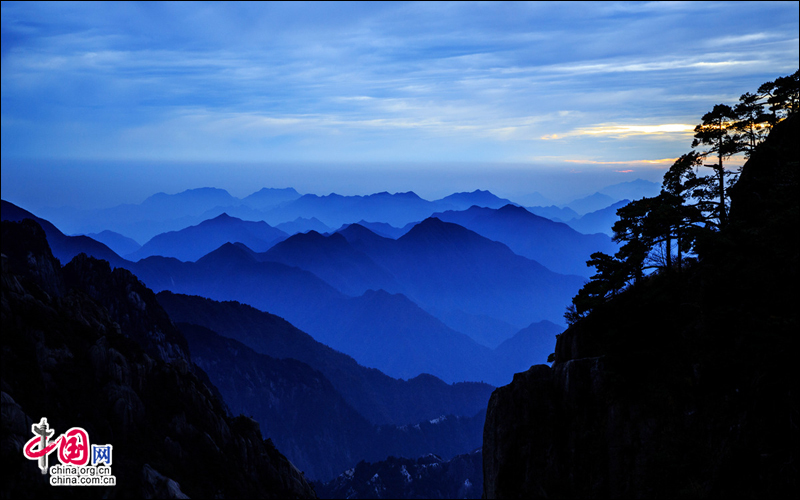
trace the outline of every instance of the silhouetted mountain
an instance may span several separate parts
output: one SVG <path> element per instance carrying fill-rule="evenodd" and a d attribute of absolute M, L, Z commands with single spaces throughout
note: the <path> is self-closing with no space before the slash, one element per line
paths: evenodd
<path fill-rule="evenodd" d="M 472 192 L 465 192 L 455 193 L 435 201 L 438 203 L 448 204 L 453 206 L 457 209 L 462 210 L 475 206 L 489 208 L 499 208 L 508 204 L 514 204 L 509 200 L 500 198 L 488 191 L 476 190 Z"/>
<path fill-rule="evenodd" d="M 320 341 L 353 356 L 359 363 L 379 369 L 394 377 L 411 377 L 425 372 L 433 374 L 448 382 L 484 380 L 494 384 L 506 382 L 511 374 L 494 356 L 490 350 L 476 344 L 467 337 L 451 330 L 403 296 L 370 291 L 359 297 L 348 298 L 310 272 L 275 262 L 258 262 L 246 251 L 232 244 L 227 244 L 194 263 L 184 263 L 159 257 L 150 257 L 135 264 L 136 274 L 153 289 L 200 295 L 219 300 L 237 300 L 282 316 Z M 386 356 L 387 345 L 398 347 Z M 430 352 L 439 352 L 440 356 L 432 356 Z M 380 338 L 374 332 L 381 332 Z"/>
<path fill-rule="evenodd" d="M 299 469 L 311 478 L 333 478 L 344 465 L 357 463 L 364 455 L 363 451 L 371 441 L 372 425 L 343 399 L 324 375 L 296 359 L 278 359 L 258 353 L 239 342 L 222 337 L 205 327 L 184 323 L 177 323 L 179 328 L 189 342 L 194 362 L 208 374 L 210 379 L 217 387 L 233 412 L 248 415 L 260 423 L 263 429 L 268 430 L 273 441 Z"/>
<path fill-rule="evenodd" d="M 329 227 L 338 227 L 361 219 L 379 222 L 383 222 L 396 226 L 402 226 L 412 221 L 424 219 L 434 212 L 452 207 L 448 205 L 424 200 L 412 192 L 391 194 L 383 192 L 365 196 L 342 196 L 334 193 L 326 196 L 307 194 L 281 207 L 269 211 L 266 220 L 282 222 L 302 217 L 308 218 L 316 217 Z"/>
<path fill-rule="evenodd" d="M 615 211 L 631 202 L 625 199 L 600 210 L 586 214 L 581 217 L 565 222 L 572 228 L 584 234 L 604 233 L 613 237 L 612 225 L 619 219 Z"/>
<path fill-rule="evenodd" d="M 532 365 L 546 363 L 549 355 L 555 351 L 556 336 L 562 332 L 564 328 L 548 321 L 543 321 L 529 325 L 495 348 L 495 352 L 511 366 L 516 373 L 528 370 Z"/>
<path fill-rule="evenodd" d="M 367 222 L 362 220 L 356 223 L 368 229 L 378 235 L 387 238 L 396 239 L 406 233 L 414 224 L 404 226 L 404 228 L 397 228 L 386 223 L 378 222 Z M 352 224 L 344 224 L 335 232 L 341 232 Z"/>
<path fill-rule="evenodd" d="M 125 257 L 131 260 L 137 260 L 155 255 L 174 257 L 182 261 L 194 261 L 223 245 L 228 242 L 240 242 L 257 252 L 265 251 L 276 243 L 288 237 L 286 233 L 270 226 L 264 222 L 249 222 L 223 214 L 213 219 L 207 220 L 195 226 L 191 226 L 181 230 L 159 234 L 146 243 L 138 250 Z"/>
<path fill-rule="evenodd" d="M 597 192 L 593 194 L 570 202 L 566 206 L 581 215 L 599 210 L 613 204 L 616 200 L 610 196 Z"/>
<path fill-rule="evenodd" d="M 526 207 L 526 210 L 536 215 L 558 222 L 565 222 L 580 217 L 580 215 L 569 207 L 558 207 L 554 205 L 549 206 L 532 206 Z"/>
<path fill-rule="evenodd" d="M 393 377 L 408 378 L 427 372 L 449 382 L 482 380 L 496 385 L 507 379 L 511 372 L 505 371 L 493 357 L 491 350 L 476 343 L 466 335 L 453 331 L 401 294 L 392 295 L 382 290 L 376 291 L 370 290 L 360 297 L 348 299 L 345 304 L 322 312 L 319 320 L 299 321 L 297 325 L 312 333 L 316 339 L 335 349 L 346 352 L 362 364 L 376 368 Z"/>
<path fill-rule="evenodd" d="M 377 498 L 430 498 L 475 499 L 481 498 L 483 487 L 482 454 L 479 449 L 467 454 L 458 455 L 447 462 L 435 455 L 428 455 L 415 459 L 389 457 L 385 460 L 374 463 L 360 462 L 356 467 L 347 470 L 329 483 L 313 483 L 320 498 L 350 498 L 354 499 Z"/>
<path fill-rule="evenodd" d="M 360 224 L 348 224 L 343 229 L 337 232 L 345 237 L 354 247 L 362 251 L 368 255 L 375 253 L 382 254 L 387 252 L 391 252 L 395 245 L 392 238 L 381 236 Z"/>
<path fill-rule="evenodd" d="M 775 125 L 768 138 L 753 151 L 731 191 L 730 218 L 717 230 L 703 230 L 697 240 L 698 261 L 653 274 L 597 306 L 558 337 L 552 368 L 541 364 L 515 376 L 513 383 L 495 390 L 489 405 L 484 436 L 484 497 L 489 498 L 641 498 L 646 497 L 787 498 L 797 494 L 796 376 L 798 277 L 798 177 L 800 121 L 796 113 Z"/>
<path fill-rule="evenodd" d="M 199 214 L 211 207 L 233 205 L 237 203 L 238 199 L 229 194 L 226 190 L 217 188 L 206 187 L 202 188 L 190 189 L 176 194 L 157 193 L 149 197 L 139 206 L 151 218 L 155 218 L 160 214 L 168 213 L 171 218 L 187 215 Z"/>
<path fill-rule="evenodd" d="M 509 205 L 497 210 L 474 207 L 466 211 L 456 212 L 450 211 L 434 215 L 442 220 L 458 224 L 487 238 L 504 243 L 515 253 L 533 260 L 558 273 L 579 275 L 588 277 L 592 273 L 585 263 L 592 253 L 599 251 L 611 254 L 616 253 L 616 247 L 607 235 L 586 235 L 579 233 L 565 224 L 556 222 L 533 214 L 521 207 Z"/>
<path fill-rule="evenodd" d="M 369 255 L 375 262 L 389 270 L 403 287 L 404 294 L 428 310 L 442 315 L 454 309 L 476 315 L 485 315 L 514 325 L 525 324 L 548 318 L 558 321 L 562 314 L 564 301 L 584 282 L 581 278 L 553 273 L 537 262 L 514 254 L 508 247 L 455 224 L 444 222 L 437 218 L 428 218 L 397 240 L 383 239 L 374 234 L 368 235 L 363 227 L 352 225 L 342 233 L 354 247 Z M 508 206 L 503 211 L 523 208 Z M 478 211 L 493 209 L 472 208 Z"/>
<path fill-rule="evenodd" d="M 482 410 L 492 389 L 490 385 L 477 383 L 461 383 L 450 385 L 431 375 L 421 375 L 407 381 L 390 378 L 376 369 L 363 367 L 350 357 L 318 342 L 283 319 L 237 302 L 218 302 L 200 297 L 161 292 L 157 295 L 160 303 L 175 321 L 194 323 L 213 330 L 221 335 L 241 342 L 257 352 L 281 359 L 292 358 L 299 360 L 322 372 L 351 406 L 375 424 L 411 424 L 443 414 L 470 416 Z"/>
<path fill-rule="evenodd" d="M 86 430 L 92 442 L 113 445 L 111 471 L 118 481 L 115 487 L 59 487 L 58 496 L 78 498 L 115 496 L 140 498 L 220 495 L 224 497 L 314 497 L 314 491 L 295 467 L 262 437 L 257 423 L 245 417 L 231 418 L 203 371 L 192 364 L 187 352 L 181 348 L 186 342 L 154 299 L 153 294 L 125 269 L 110 270 L 108 263 L 80 255 L 64 267 L 52 256 L 43 230 L 34 221 L 2 222 L 2 463 L 5 471 L 2 489 L 4 498 L 45 497 L 54 493 L 47 476 L 40 473 L 36 463 L 23 457 L 22 446 L 32 437 L 30 425 L 45 416 L 51 429 L 61 433 L 76 425 Z"/>
<path fill-rule="evenodd" d="M 484 409 L 471 418 L 439 417 L 412 425 L 376 427 L 358 414 L 339 394 L 323 374 L 294 359 L 276 359 L 256 352 L 235 340 L 224 338 L 201 326 L 180 323 L 179 327 L 186 335 L 196 363 L 207 371 L 210 379 L 216 385 L 233 411 L 251 415 L 266 429 L 270 430 L 271 438 L 308 477 L 326 480 L 333 478 L 342 468 L 354 466 L 361 460 L 376 460 L 390 455 L 413 456 L 434 452 L 448 458 L 481 442 Z"/>
<path fill-rule="evenodd" d="M 151 288 L 157 291 L 168 290 L 178 293 L 195 294 L 218 300 L 237 300 L 288 318 L 294 323 L 294 319 L 316 316 L 318 312 L 344 300 L 346 296 L 310 272 L 275 262 L 260 262 L 255 259 L 253 252 L 227 242 L 218 249 L 208 254 L 195 262 L 181 262 L 173 258 L 153 256 L 131 264 L 132 270 Z"/>
<path fill-rule="evenodd" d="M 327 237 L 313 231 L 303 234 L 296 234 L 263 253 L 258 255 L 258 260 L 279 262 L 312 272 L 342 292 L 351 296 L 360 295 L 371 289 L 383 289 L 394 292 L 400 291 L 401 287 L 387 270 L 373 262 L 367 255 L 351 246 L 342 234 L 335 233 Z"/>
<path fill-rule="evenodd" d="M 312 273 L 296 267 L 269 261 L 259 262 L 260 256 L 244 245 L 227 243 L 194 263 L 154 255 L 135 263 L 119 259 L 116 265 L 130 269 L 152 289 L 201 295 L 220 300 L 238 300 L 285 317 L 314 336 L 356 357 L 359 362 L 380 368 L 397 377 L 410 377 L 427 371 L 448 381 L 483 380 L 496 384 L 505 383 L 512 373 L 493 352 L 447 327 L 404 297 L 387 294 L 370 294 L 349 298 Z M 567 298 L 578 285 L 550 272 L 535 263 L 514 255 L 505 247 L 460 228 L 462 235 L 442 245 L 434 245 L 406 236 L 404 241 L 382 238 L 357 225 L 345 229 L 352 236 L 363 232 L 359 245 L 371 245 L 395 266 L 391 273 L 416 284 L 400 284 L 418 295 L 416 299 L 434 311 L 467 310 L 468 314 L 492 316 L 509 313 L 519 317 L 499 318 L 509 323 L 535 321 L 561 312 L 563 304 L 557 304 L 559 292 Z M 361 343 L 372 331 L 382 331 L 387 345 L 403 344 L 391 357 L 381 356 L 385 349 L 379 342 Z M 460 253 L 471 261 L 464 277 L 452 257 Z M 338 242 L 339 247 L 349 245 L 338 236 L 327 238 L 316 235 L 319 240 Z M 403 339 L 410 336 L 426 343 L 415 349 Z M 477 284 L 483 287 L 477 300 L 467 292 Z M 393 318 L 390 322 L 379 311 L 383 306 L 392 311 Z M 447 285 L 440 297 L 426 288 Z M 424 273 L 416 264 L 427 262 L 435 271 Z M 424 353 L 426 344 L 442 356 L 434 357 Z M 468 361 L 479 368 L 470 371 L 465 368 Z M 440 346 L 453 342 L 448 350 Z M 382 297 L 386 302 L 376 301 L 374 297 Z M 494 264 L 485 266 L 483 260 Z M 478 310 L 470 311 L 477 304 Z"/>
<path fill-rule="evenodd" d="M 99 233 L 93 233 L 86 235 L 93 239 L 106 245 L 119 255 L 127 255 L 137 250 L 142 247 L 138 242 L 121 234 L 109 230 L 105 230 Z"/>
<path fill-rule="evenodd" d="M 658 195 L 661 189 L 660 184 L 642 179 L 635 179 L 637 180 L 611 185 L 597 191 L 616 200 L 638 200 L 645 197 L 653 197 Z"/>
<path fill-rule="evenodd" d="M 81 253 L 85 253 L 96 258 L 106 260 L 115 266 L 120 266 L 127 262 L 105 245 L 87 236 L 67 236 L 47 220 L 42 219 L 11 203 L 3 200 L 0 206 L 0 217 L 4 220 L 18 222 L 27 218 L 36 221 L 45 231 L 51 249 L 54 256 L 64 263 L 69 262 L 72 258 Z"/>
<path fill-rule="evenodd" d="M 431 312 L 446 325 L 451 328 L 468 336 L 480 344 L 493 349 L 505 340 L 511 337 L 517 332 L 517 328 L 510 324 L 500 320 L 484 315 L 469 314 L 459 310 L 451 310 L 443 313 L 435 311 Z"/>
<path fill-rule="evenodd" d="M 321 233 L 326 233 L 331 231 L 331 229 L 320 221 L 315 217 L 308 219 L 300 217 L 291 222 L 285 222 L 274 226 L 289 235 L 293 235 L 297 233 L 304 233 L 312 230 Z"/>
<path fill-rule="evenodd" d="M 266 210 L 274 208 L 282 204 L 298 199 L 301 195 L 293 188 L 286 188 L 282 189 L 274 188 L 262 188 L 262 189 L 242 199 L 242 203 L 252 208 L 259 210 Z"/>

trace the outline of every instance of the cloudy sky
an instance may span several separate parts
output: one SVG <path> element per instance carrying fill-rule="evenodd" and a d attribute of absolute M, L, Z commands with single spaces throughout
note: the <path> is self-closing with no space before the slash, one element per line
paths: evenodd
<path fill-rule="evenodd" d="M 87 200 L 102 186 L 115 200 L 136 201 L 156 191 L 174 192 L 213 183 L 241 197 L 265 185 L 295 187 L 304 192 L 358 194 L 412 189 L 428 198 L 463 189 L 489 188 L 502 193 L 548 190 L 547 179 L 614 183 L 641 177 L 658 181 L 671 160 L 690 149 L 692 127 L 717 103 L 735 103 L 741 94 L 798 69 L 798 2 L 510 3 L 65 3 L 2 2 L 2 197 L 33 203 Z"/>

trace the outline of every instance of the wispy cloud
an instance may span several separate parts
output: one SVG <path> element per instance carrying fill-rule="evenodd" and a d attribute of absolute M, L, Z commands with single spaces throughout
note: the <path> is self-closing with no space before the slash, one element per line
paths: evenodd
<path fill-rule="evenodd" d="M 2 60 L 3 155 L 34 156 L 45 143 L 65 154 L 79 155 L 78 144 L 90 155 L 99 151 L 164 152 L 171 141 L 173 157 L 195 155 L 199 144 L 207 155 L 291 156 L 337 149 L 391 155 L 398 151 L 421 158 L 449 153 L 454 161 L 492 154 L 499 160 L 537 156 L 560 156 L 556 148 L 597 148 L 599 139 L 622 139 L 642 157 L 658 154 L 643 139 L 686 140 L 699 116 L 717 102 L 736 97 L 767 80 L 794 70 L 798 60 L 796 5 L 791 3 L 744 4 L 684 3 L 512 3 L 499 5 L 474 3 L 274 4 L 32 4 L 11 2 L 2 4 L 3 55 Z"/>
<path fill-rule="evenodd" d="M 595 126 L 575 129 L 561 134 L 550 134 L 541 136 L 541 140 L 556 140 L 576 136 L 607 136 L 620 139 L 625 139 L 632 136 L 649 135 L 661 136 L 665 135 L 692 136 L 695 126 L 687 124 L 634 125 L 601 124 Z"/>

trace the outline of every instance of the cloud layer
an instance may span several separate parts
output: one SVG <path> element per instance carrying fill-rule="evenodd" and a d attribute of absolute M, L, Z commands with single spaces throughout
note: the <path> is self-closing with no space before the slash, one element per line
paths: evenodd
<path fill-rule="evenodd" d="M 209 161 L 466 162 L 527 162 L 536 158 L 614 162 L 653 160 L 677 156 L 689 149 L 691 127 L 717 102 L 730 102 L 764 82 L 798 69 L 798 6 L 797 2 L 513 3 L 234 3 L 2 3 L 2 159 L 42 158 Z"/>

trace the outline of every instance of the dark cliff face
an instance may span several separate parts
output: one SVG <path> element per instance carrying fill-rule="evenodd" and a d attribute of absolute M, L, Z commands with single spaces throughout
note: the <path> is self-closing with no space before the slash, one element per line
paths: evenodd
<path fill-rule="evenodd" d="M 796 118 L 781 123 L 745 166 L 734 190 L 729 227 L 698 242 L 699 262 L 683 272 L 653 276 L 596 309 L 558 337 L 553 366 L 539 365 L 517 375 L 512 383 L 495 391 L 490 400 L 484 431 L 484 494 L 486 498 L 519 497 L 785 497 L 797 492 L 796 451 L 798 408 L 794 398 L 793 354 L 797 352 L 797 256 L 798 252 L 797 151 L 798 122 Z"/>
<path fill-rule="evenodd" d="M 192 364 L 184 337 L 175 329 L 151 292 L 126 270 L 111 270 L 107 262 L 79 256 L 63 268 L 53 257 L 41 228 L 34 221 L 2 222 L 2 436 L 3 497 L 174 497 L 314 497 L 314 492 L 296 468 L 262 436 L 257 423 L 245 417 L 231 418 L 204 373 Z M 85 428 L 92 443 L 113 444 L 112 474 L 117 477 L 117 487 L 52 487 L 34 462 L 23 457 L 22 447 L 32 437 L 31 424 L 46 416 L 51 428 L 60 433 L 74 426 Z M 58 463 L 51 455 L 50 466 Z"/>

